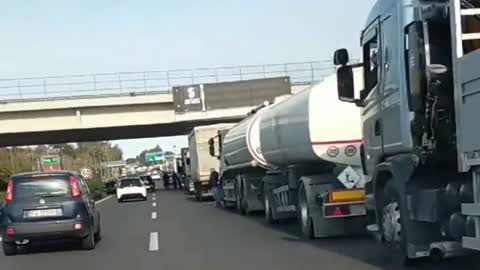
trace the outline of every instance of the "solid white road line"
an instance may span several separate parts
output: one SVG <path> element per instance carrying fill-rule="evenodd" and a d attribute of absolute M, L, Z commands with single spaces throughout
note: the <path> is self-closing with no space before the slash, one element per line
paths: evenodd
<path fill-rule="evenodd" d="M 151 232 L 150 234 L 149 247 L 149 251 L 158 251 L 158 233 L 156 232 Z"/>
<path fill-rule="evenodd" d="M 152 219 L 156 219 L 157 217 L 157 212 L 152 212 Z"/>
<path fill-rule="evenodd" d="M 154 207 L 156 207 L 156 202 L 153 202 L 152 205 Z"/>
<path fill-rule="evenodd" d="M 114 196 L 112 195 L 110 195 L 96 202 L 95 203 L 95 204 L 99 204 L 111 198 L 112 197 Z"/>

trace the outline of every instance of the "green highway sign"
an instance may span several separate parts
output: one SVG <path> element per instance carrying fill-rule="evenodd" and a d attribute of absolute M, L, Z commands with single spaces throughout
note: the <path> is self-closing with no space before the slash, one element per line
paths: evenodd
<path fill-rule="evenodd" d="M 162 161 L 166 158 L 165 157 L 163 152 L 153 152 L 151 153 L 146 153 L 145 156 L 145 160 L 148 162 L 153 163 L 157 161 Z"/>
<path fill-rule="evenodd" d="M 43 156 L 41 159 L 41 163 L 44 165 L 49 165 L 58 164 L 59 162 L 59 157 L 57 156 Z"/>

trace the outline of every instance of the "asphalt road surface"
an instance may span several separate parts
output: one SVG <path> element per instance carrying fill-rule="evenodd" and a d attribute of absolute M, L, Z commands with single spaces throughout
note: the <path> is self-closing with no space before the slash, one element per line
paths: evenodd
<path fill-rule="evenodd" d="M 29 253 L 12 257 L 0 256 L 0 269 L 30 270 L 35 269 L 49 270 L 120 269 L 150 270 L 154 269 L 177 270 L 190 269 L 200 270 L 271 269 L 279 270 L 308 269 L 361 270 L 384 269 L 461 270 L 480 269 L 480 259 L 473 257 L 451 260 L 437 264 L 426 262 L 410 268 L 397 267 L 384 247 L 374 243 L 367 238 L 348 238 L 305 241 L 300 238 L 297 226 L 293 223 L 281 224 L 273 227 L 265 225 L 262 216 L 246 217 L 241 216 L 232 211 L 214 208 L 212 202 L 200 203 L 180 192 L 162 190 L 150 195 L 147 202 L 131 202 L 118 204 L 114 197 L 97 204 L 102 212 L 103 239 L 93 251 L 84 251 L 76 249 L 76 245 L 70 244 L 41 246 L 35 247 Z"/>

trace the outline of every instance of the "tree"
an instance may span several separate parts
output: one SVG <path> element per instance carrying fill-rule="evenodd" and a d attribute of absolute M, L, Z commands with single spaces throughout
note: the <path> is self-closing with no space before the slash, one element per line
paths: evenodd
<path fill-rule="evenodd" d="M 68 144 L 42 145 L 34 147 L 13 147 L 12 149 L 4 148 L 0 148 L 0 169 L 5 168 L 17 172 L 23 172 L 38 169 L 38 164 L 42 155 L 53 154 L 60 154 L 64 169 L 73 170 L 78 170 L 85 166 L 93 167 L 96 171 L 100 171 L 102 162 L 120 160 L 123 158 L 123 153 L 117 144 L 113 146 L 108 142 L 86 142 L 88 143 Z"/>

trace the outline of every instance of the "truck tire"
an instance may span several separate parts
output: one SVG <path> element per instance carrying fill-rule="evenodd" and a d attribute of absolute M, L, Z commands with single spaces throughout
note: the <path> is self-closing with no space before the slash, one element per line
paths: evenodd
<path fill-rule="evenodd" d="M 302 183 L 300 186 L 298 197 L 298 213 L 301 229 L 302 234 L 304 238 L 309 239 L 313 239 L 314 237 L 314 230 L 312 218 L 310 215 L 310 211 L 308 205 L 307 193 L 306 192 L 305 187 Z"/>
<path fill-rule="evenodd" d="M 402 217 L 408 217 L 404 203 L 405 199 L 401 197 L 401 193 L 395 184 L 393 179 L 387 182 L 383 191 L 383 201 L 380 202 L 381 208 L 379 209 L 380 213 L 380 218 L 379 216 L 381 230 L 383 238 L 386 242 L 390 243 L 397 252 L 397 258 L 402 265 L 408 266 L 412 265 L 416 260 L 408 257 L 406 247 L 406 231 L 402 229 Z"/>
<path fill-rule="evenodd" d="M 3 251 L 5 256 L 13 256 L 17 254 L 17 245 L 15 243 L 11 243 L 3 241 L 2 243 Z"/>
<path fill-rule="evenodd" d="M 264 208 L 265 210 L 264 214 L 265 216 L 265 221 L 269 224 L 275 224 L 278 222 L 274 219 L 273 214 L 272 205 L 270 196 L 269 195 L 268 185 L 266 183 L 263 187 Z"/>
<path fill-rule="evenodd" d="M 248 216 L 249 215 L 248 204 L 244 197 L 245 191 L 245 186 L 243 181 L 240 181 L 239 188 L 239 192 L 237 192 L 237 196 L 236 201 L 237 205 L 237 209 L 240 214 L 244 216 Z"/>

